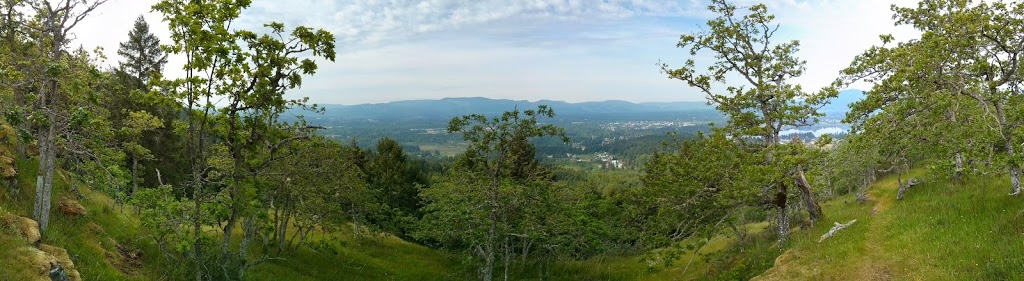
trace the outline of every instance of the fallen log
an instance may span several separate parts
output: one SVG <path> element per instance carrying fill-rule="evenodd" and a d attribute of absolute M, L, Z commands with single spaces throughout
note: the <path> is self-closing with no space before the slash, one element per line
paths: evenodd
<path fill-rule="evenodd" d="M 829 230 L 826 234 L 822 235 L 818 242 L 822 242 L 822 241 L 831 237 L 840 230 L 844 229 L 844 228 L 848 227 L 856 222 L 856 220 L 851 220 L 851 221 L 845 224 L 841 224 L 837 222 L 833 223 L 836 225 L 834 227 Z"/>

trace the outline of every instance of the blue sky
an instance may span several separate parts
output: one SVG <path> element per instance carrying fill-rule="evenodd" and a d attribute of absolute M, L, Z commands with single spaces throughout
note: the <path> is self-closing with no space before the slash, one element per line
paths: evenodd
<path fill-rule="evenodd" d="M 657 65 L 660 60 L 676 66 L 686 59 L 687 52 L 674 46 L 680 34 L 694 31 L 711 16 L 705 9 L 708 3 L 704 0 L 665 1 L 661 0 L 507 0 L 503 1 L 413 0 L 381 0 L 347 1 L 309 0 L 281 1 L 254 0 L 251 8 L 244 12 L 237 26 L 258 31 L 262 23 L 279 20 L 292 27 L 299 25 L 326 29 L 336 34 L 339 55 L 335 63 L 322 62 L 318 75 L 304 79 L 304 86 L 290 95 L 309 97 L 315 103 L 357 104 L 401 100 L 480 96 L 494 98 L 537 100 L 546 99 L 571 101 L 624 100 L 638 102 L 665 101 L 701 101 L 703 96 L 680 81 L 666 79 Z M 779 39 L 802 41 L 800 57 L 808 61 L 808 74 L 795 81 L 808 89 L 819 88 L 835 78 L 839 70 L 861 51 L 877 43 L 879 34 L 892 33 L 901 38 L 913 37 L 913 31 L 892 26 L 889 0 L 766 0 L 769 10 L 777 15 L 783 30 Z M 116 54 L 117 42 L 124 40 L 134 18 L 143 13 L 159 37 L 166 38 L 167 32 L 158 15 L 148 12 L 155 0 L 111 0 L 75 30 L 83 47 L 103 47 L 111 65 L 120 59 Z M 173 77 L 180 72 L 181 59 L 172 57 L 167 73 Z M 909 1 L 897 0 L 895 4 L 907 7 Z M 755 2 L 747 0 L 737 0 L 740 6 Z M 701 56 L 698 61 L 707 61 L 709 57 Z M 853 85 L 864 89 L 870 85 Z"/>

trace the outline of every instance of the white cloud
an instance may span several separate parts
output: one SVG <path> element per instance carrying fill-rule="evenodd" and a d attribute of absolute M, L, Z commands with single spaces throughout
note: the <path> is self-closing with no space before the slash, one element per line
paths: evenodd
<path fill-rule="evenodd" d="M 678 64 L 687 53 L 674 47 L 680 34 L 693 30 L 711 14 L 704 10 L 707 0 L 610 0 L 598 1 L 576 0 L 465 1 L 451 0 L 371 0 L 349 1 L 310 0 L 276 1 L 256 0 L 239 21 L 239 27 L 259 30 L 261 24 L 274 20 L 290 26 L 303 25 L 328 29 L 338 37 L 339 58 L 335 64 L 322 64 L 320 73 L 305 80 L 304 88 L 294 94 L 308 96 L 320 103 L 356 103 L 453 96 L 481 96 L 522 99 L 553 99 L 575 101 L 618 99 L 635 101 L 700 100 L 702 96 L 681 82 L 666 79 L 654 64 L 660 60 Z M 802 40 L 801 58 L 808 61 L 808 73 L 796 81 L 811 90 L 830 83 L 856 54 L 877 43 L 879 34 L 894 33 L 900 37 L 914 36 L 914 31 L 892 27 L 890 1 L 804 0 L 768 0 L 769 10 L 777 15 L 785 38 Z M 111 0 L 77 28 L 78 42 L 89 48 L 100 46 L 106 49 L 111 65 L 121 58 L 116 56 L 117 43 L 125 39 L 135 17 L 144 13 L 158 37 L 167 38 L 168 33 L 159 16 L 148 12 L 156 0 Z M 172 57 L 168 75 L 180 73 L 181 58 Z M 912 0 L 897 0 L 898 4 L 905 6 Z M 739 5 L 747 5 L 756 1 L 740 0 Z"/>

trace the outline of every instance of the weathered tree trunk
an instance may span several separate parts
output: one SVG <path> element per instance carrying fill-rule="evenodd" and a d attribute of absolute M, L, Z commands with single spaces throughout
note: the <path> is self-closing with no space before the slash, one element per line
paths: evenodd
<path fill-rule="evenodd" d="M 823 217 L 823 212 L 816 198 L 813 193 L 813 191 L 803 172 L 802 167 L 798 167 L 796 175 L 796 186 L 800 189 L 805 206 L 808 212 L 811 224 L 815 223 Z"/>
<path fill-rule="evenodd" d="M 1015 165 L 1010 167 L 1011 183 L 1013 188 L 1013 192 L 1009 195 L 1016 196 L 1020 195 L 1022 191 L 1021 184 L 1020 175 L 1021 173 L 1020 168 Z"/>
<path fill-rule="evenodd" d="M 278 246 L 278 254 L 282 253 L 286 248 L 286 243 L 287 229 L 289 221 L 291 217 L 291 204 L 286 202 L 280 207 L 286 209 L 278 212 L 282 214 L 280 218 L 278 218 L 277 228 L 275 230 L 275 234 Z"/>
<path fill-rule="evenodd" d="M 790 233 L 790 222 L 787 207 L 787 193 L 785 184 L 778 184 L 778 191 L 775 195 L 774 202 L 776 209 L 776 219 L 778 239 L 781 244 L 788 240 Z"/>
<path fill-rule="evenodd" d="M 52 177 L 52 174 L 48 173 L 47 169 L 49 161 L 49 151 L 53 150 L 52 146 L 48 141 L 49 136 L 47 128 L 41 128 L 38 139 L 40 146 L 39 168 L 37 174 L 35 197 L 34 205 L 33 218 L 39 223 L 40 231 L 44 233 L 47 228 L 48 224 L 50 201 L 49 195 L 53 186 L 47 186 L 47 177 Z"/>
<path fill-rule="evenodd" d="M 236 223 L 238 214 L 236 206 L 229 206 L 231 212 L 227 222 L 223 229 L 224 232 L 222 237 L 221 252 L 221 257 L 228 257 L 230 250 L 230 246 L 233 230 Z"/>
<path fill-rule="evenodd" d="M 256 228 L 255 221 L 256 220 L 254 216 L 247 216 L 242 223 L 243 235 L 239 250 L 239 254 L 240 262 L 238 266 L 238 272 L 239 280 L 245 280 L 245 273 L 248 267 L 248 262 L 249 248 L 252 241 L 255 237 Z"/>
<path fill-rule="evenodd" d="M 1008 129 L 1007 124 L 1007 119 L 1001 102 L 995 102 L 993 105 L 997 114 L 997 119 L 1000 130 L 1000 133 L 1004 141 L 1004 145 L 1007 153 L 1011 160 L 1016 157 L 1012 134 Z M 1012 191 L 1009 195 L 1014 196 L 1020 195 L 1022 191 L 1021 189 L 1020 172 L 1019 164 L 1012 160 L 1008 163 L 1011 179 Z"/>
<path fill-rule="evenodd" d="M 1011 160 L 1009 164 L 1010 178 L 1011 176 L 1012 191 L 1011 196 L 1017 196 L 1021 194 L 1022 190 L 1020 176 L 1021 172 L 1018 164 Z M 1007 152 L 1010 157 L 1016 157 L 1015 152 L 1014 145 L 1011 140 L 1007 137 L 1005 145 Z"/>
<path fill-rule="evenodd" d="M 778 240 L 780 244 L 786 242 L 790 235 L 790 223 L 787 208 L 784 206 L 777 206 L 776 209 L 777 213 L 776 220 L 778 227 L 777 231 L 778 236 Z"/>
<path fill-rule="evenodd" d="M 899 168 L 897 168 L 897 180 L 899 187 L 897 195 L 897 200 L 901 200 L 904 198 L 904 194 L 906 190 L 909 185 L 909 183 L 905 184 L 902 180 L 903 170 Z"/>
<path fill-rule="evenodd" d="M 56 119 L 55 108 L 50 108 L 54 103 L 55 96 L 57 92 L 57 82 L 52 78 L 50 82 L 50 88 L 48 94 L 40 98 L 40 109 L 47 110 L 47 117 L 48 125 L 38 129 L 38 144 L 40 148 L 39 170 L 37 172 L 36 196 L 33 216 L 39 224 L 40 232 L 45 232 L 48 227 L 48 223 L 50 212 L 52 190 L 53 184 L 54 166 L 56 155 Z"/>
<path fill-rule="evenodd" d="M 954 159 L 955 165 L 956 178 L 959 179 L 963 177 L 964 165 L 963 157 L 963 153 L 958 149 L 955 153 Z"/>

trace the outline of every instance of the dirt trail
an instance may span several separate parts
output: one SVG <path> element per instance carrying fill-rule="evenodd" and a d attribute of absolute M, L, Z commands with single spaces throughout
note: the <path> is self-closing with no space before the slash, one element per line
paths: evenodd
<path fill-rule="evenodd" d="M 886 213 L 895 201 L 894 196 L 887 196 L 898 189 L 898 184 L 890 183 L 889 182 L 877 184 L 869 191 L 867 195 L 870 200 L 875 203 L 871 213 L 873 219 L 868 225 L 868 230 L 866 233 L 864 241 L 865 251 L 865 257 L 860 259 L 850 280 L 895 280 L 891 267 L 885 257 L 885 250 L 882 245 L 883 239 L 882 234 L 886 228 L 890 223 L 890 216 Z"/>
<path fill-rule="evenodd" d="M 874 183 L 868 192 L 869 204 L 874 204 L 869 214 L 865 214 L 865 218 L 857 217 L 857 224 L 867 224 L 867 230 L 860 245 L 863 251 L 850 258 L 851 262 L 847 264 L 830 264 L 826 266 L 831 270 L 822 273 L 822 263 L 828 263 L 832 261 L 813 260 L 822 254 L 821 249 L 814 247 L 802 247 L 798 246 L 785 252 L 776 259 L 773 268 L 752 280 L 788 280 L 796 278 L 800 279 L 835 280 L 899 280 L 884 247 L 884 237 L 885 231 L 895 217 L 887 211 L 895 204 L 895 192 L 898 188 L 898 184 L 893 180 L 884 180 Z M 832 272 L 837 266 L 841 272 Z"/>

